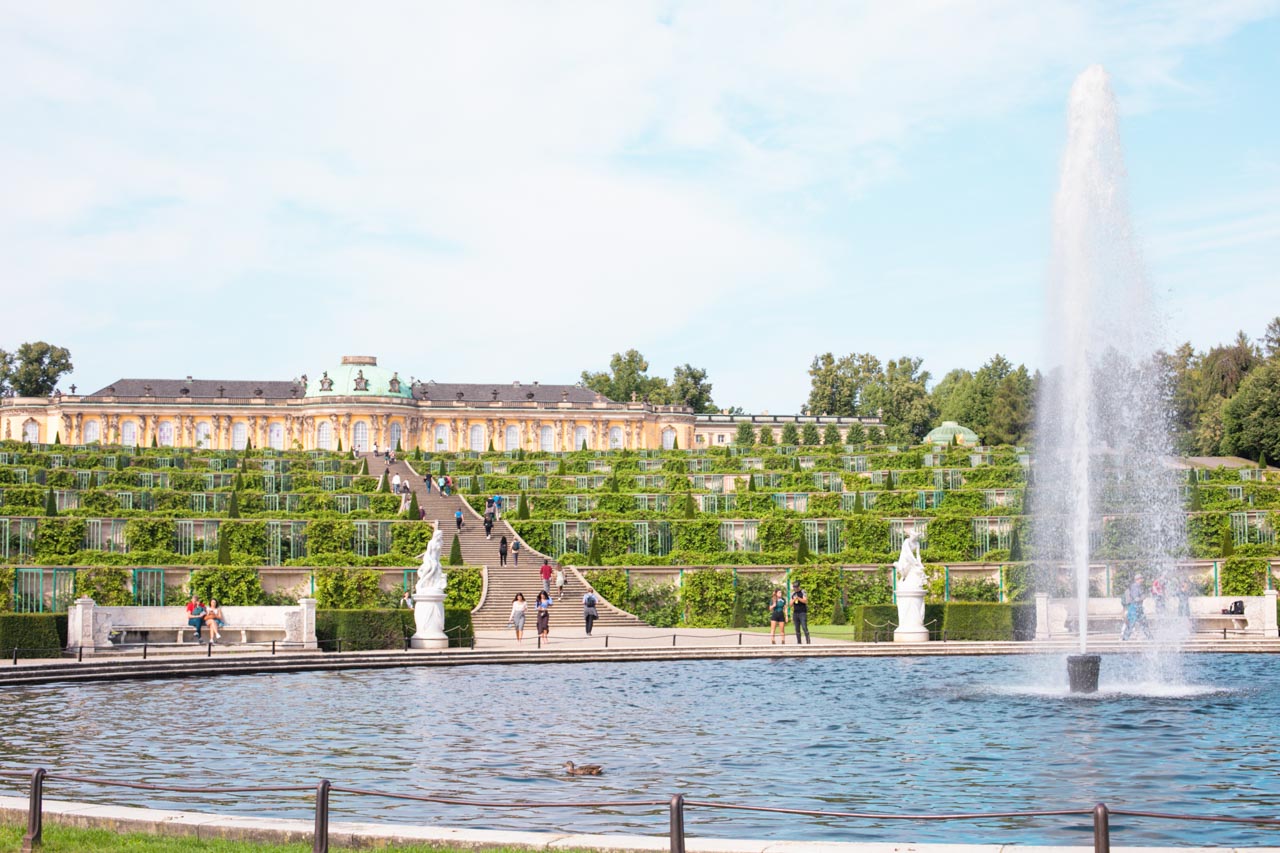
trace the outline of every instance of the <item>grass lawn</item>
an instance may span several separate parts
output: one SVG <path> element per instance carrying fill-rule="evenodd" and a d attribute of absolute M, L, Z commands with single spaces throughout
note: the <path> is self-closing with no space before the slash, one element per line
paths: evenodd
<path fill-rule="evenodd" d="M 38 849 L 52 853 L 311 853 L 312 846 L 309 842 L 294 844 L 268 844 L 223 840 L 200 840 L 193 837 L 163 837 L 140 834 L 119 835 L 107 830 L 80 829 L 46 824 L 43 831 L 43 846 Z M 375 848 L 383 853 L 474 853 L 478 848 L 471 847 L 463 848 L 444 846 L 414 845 Z M 20 850 L 25 826 L 0 825 L 0 853 L 15 853 Z M 529 848 L 504 847 L 481 848 L 488 853 L 527 853 Z M 331 846 L 332 851 L 370 848 L 346 848 Z"/>
<path fill-rule="evenodd" d="M 810 624 L 809 629 L 810 636 L 852 641 L 854 637 L 854 625 L 814 625 Z M 770 629 L 766 627 L 753 627 L 742 629 L 747 632 L 751 632 L 768 634 Z M 795 636 L 793 623 L 788 622 L 786 626 L 788 638 L 793 641 Z"/>

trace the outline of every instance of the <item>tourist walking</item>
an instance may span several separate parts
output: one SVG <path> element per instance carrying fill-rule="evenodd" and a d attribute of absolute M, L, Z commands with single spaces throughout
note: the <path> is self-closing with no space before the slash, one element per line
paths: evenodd
<path fill-rule="evenodd" d="M 1124 628 L 1121 635 L 1121 641 L 1128 640 L 1136 631 L 1141 630 L 1147 639 L 1151 639 L 1152 635 L 1143 610 L 1143 601 L 1145 594 L 1142 574 L 1136 574 L 1122 597 L 1122 603 L 1125 608 L 1126 619 Z"/>
<path fill-rule="evenodd" d="M 515 538 L 512 543 L 511 550 L 514 566 L 518 566 L 519 562 L 519 554 L 522 546 L 519 539 Z"/>
<path fill-rule="evenodd" d="M 374 442 L 373 447 L 373 454 L 376 458 L 379 454 L 379 446 L 377 442 Z"/>
<path fill-rule="evenodd" d="M 501 495 L 494 495 L 493 499 L 495 515 L 495 519 L 500 519 L 503 502 Z"/>
<path fill-rule="evenodd" d="M 508 541 L 504 534 L 500 539 L 498 548 L 499 556 L 499 566 L 507 566 L 508 548 Z"/>
<path fill-rule="evenodd" d="M 426 490 L 428 497 L 431 493 L 433 480 L 432 476 L 428 473 L 424 478 L 424 482 Z"/>
<path fill-rule="evenodd" d="M 585 626 L 585 632 L 588 637 L 591 637 L 593 624 L 598 619 L 597 598 L 589 585 L 583 597 L 583 614 Z"/>
<path fill-rule="evenodd" d="M 410 590 L 406 588 L 400 601 L 400 605 L 410 609 L 414 609 L 414 601 L 413 596 Z"/>
<path fill-rule="evenodd" d="M 775 589 L 770 609 L 770 630 L 771 644 L 778 642 L 774 635 L 780 636 L 781 644 L 785 644 L 786 634 L 786 612 L 787 602 L 781 589 Z"/>
<path fill-rule="evenodd" d="M 549 595 L 546 591 L 540 591 L 535 602 L 536 612 L 536 625 L 539 638 L 544 639 L 548 638 L 549 632 L 549 611 L 553 603 Z"/>
<path fill-rule="evenodd" d="M 393 494 L 400 494 L 401 486 L 401 478 L 398 472 L 392 478 L 391 482 Z"/>
<path fill-rule="evenodd" d="M 460 508 L 455 511 L 454 516 L 457 530 L 461 531 L 463 524 L 463 515 Z"/>
<path fill-rule="evenodd" d="M 793 589 L 791 600 L 793 621 L 797 644 L 802 643 L 802 630 L 804 638 L 803 642 L 811 643 L 808 626 L 807 615 L 807 596 L 805 592 L 799 585 Z"/>
<path fill-rule="evenodd" d="M 491 536 L 493 525 L 493 520 L 491 515 L 486 515 L 483 524 L 485 532 L 486 540 L 491 540 Z"/>
<path fill-rule="evenodd" d="M 1191 594 L 1190 581 L 1184 576 L 1179 582 L 1176 594 L 1178 601 L 1178 613 L 1179 617 L 1188 618 L 1190 617 L 1189 599 Z"/>
<path fill-rule="evenodd" d="M 542 565 L 539 571 L 543 584 L 542 588 L 543 592 L 550 596 L 551 583 L 553 572 L 552 568 L 549 564 L 548 560 L 545 556 Z"/>
<path fill-rule="evenodd" d="M 558 598 L 562 601 L 564 597 L 565 577 L 565 573 L 563 567 L 556 567 L 554 583 L 558 591 Z"/>
<path fill-rule="evenodd" d="M 516 593 L 514 597 L 508 625 L 514 627 L 516 639 L 520 641 L 522 640 L 527 608 L 526 602 L 522 593 Z"/>

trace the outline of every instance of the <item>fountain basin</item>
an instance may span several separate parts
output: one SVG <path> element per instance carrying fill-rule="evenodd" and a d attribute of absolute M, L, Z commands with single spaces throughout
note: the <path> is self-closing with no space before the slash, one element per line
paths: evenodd
<path fill-rule="evenodd" d="M 1101 656 L 1095 654 L 1070 655 L 1067 659 L 1067 668 L 1070 692 L 1087 694 L 1096 693 L 1098 689 Z"/>

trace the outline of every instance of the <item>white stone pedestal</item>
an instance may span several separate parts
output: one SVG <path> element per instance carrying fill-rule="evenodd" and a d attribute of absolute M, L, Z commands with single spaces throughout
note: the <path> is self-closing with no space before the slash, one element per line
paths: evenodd
<path fill-rule="evenodd" d="M 929 641 L 929 631 L 924 625 L 924 590 L 898 590 L 896 594 L 899 619 L 899 623 L 894 632 L 894 643 L 920 643 Z"/>
<path fill-rule="evenodd" d="M 416 631 L 410 640 L 410 647 L 416 649 L 436 649 L 447 648 L 449 641 L 444 629 L 444 603 L 445 594 L 441 592 L 427 592 L 414 594 L 414 610 Z"/>

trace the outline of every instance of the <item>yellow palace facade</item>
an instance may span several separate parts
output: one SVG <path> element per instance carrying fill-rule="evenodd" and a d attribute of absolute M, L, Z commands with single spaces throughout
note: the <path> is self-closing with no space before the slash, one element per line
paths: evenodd
<path fill-rule="evenodd" d="M 335 367 L 290 381 L 228 381 L 193 379 L 122 379 L 89 395 L 56 393 L 48 398 L 6 398 L 0 401 L 0 438 L 35 444 L 110 444 L 236 450 L 251 445 L 256 448 L 362 451 L 400 447 L 404 451 L 517 450 L 562 452 L 584 448 L 599 450 L 709 447 L 730 444 L 738 421 L 750 420 L 756 428 L 778 429 L 787 422 L 849 425 L 856 422 L 875 426 L 877 419 L 787 416 L 697 415 L 688 407 L 651 404 L 643 400 L 615 401 L 580 385 L 507 384 L 408 382 L 370 356 L 345 356 Z"/>

